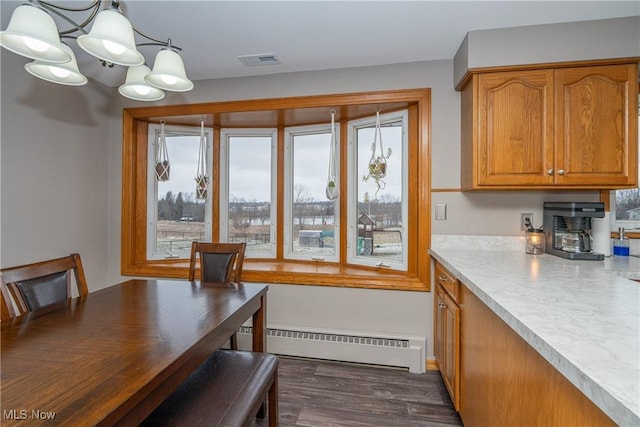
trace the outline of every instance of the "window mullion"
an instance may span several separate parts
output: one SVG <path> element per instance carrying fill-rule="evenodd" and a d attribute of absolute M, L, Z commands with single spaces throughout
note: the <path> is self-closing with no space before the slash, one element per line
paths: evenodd
<path fill-rule="evenodd" d="M 276 200 L 277 208 L 277 219 L 276 221 L 277 225 L 276 230 L 277 234 L 276 243 L 277 241 L 276 255 L 276 259 L 280 261 L 284 260 L 284 219 L 285 201 L 283 196 L 285 188 L 285 145 L 284 126 L 278 126 L 277 139 L 277 185 L 277 196 Z"/>
<path fill-rule="evenodd" d="M 349 228 L 348 215 L 348 201 L 350 196 L 349 192 L 348 177 L 350 167 L 349 160 L 349 140 L 348 121 L 344 119 L 340 121 L 340 151 L 340 192 L 341 196 L 339 200 L 340 210 L 340 216 L 339 220 L 341 225 L 339 236 L 339 250 L 340 256 L 339 260 L 341 264 L 347 265 L 348 243 L 347 237 Z"/>
<path fill-rule="evenodd" d="M 221 194 L 220 190 L 221 182 L 221 170 L 220 172 L 221 163 L 220 159 L 221 153 L 221 134 L 219 125 L 213 128 L 212 163 L 213 167 L 211 188 L 212 200 L 211 206 L 212 212 L 211 216 L 212 218 L 211 230 L 212 236 L 212 241 L 220 241 L 220 200 Z"/>

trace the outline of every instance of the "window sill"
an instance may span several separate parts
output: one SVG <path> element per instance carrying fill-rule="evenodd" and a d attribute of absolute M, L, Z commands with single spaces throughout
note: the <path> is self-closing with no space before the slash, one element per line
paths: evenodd
<path fill-rule="evenodd" d="M 382 268 L 376 268 L 338 265 L 325 263 L 291 262 L 281 262 L 245 259 L 243 270 L 243 281 L 254 282 L 342 287 L 374 289 L 419 291 L 430 291 L 429 285 L 422 282 L 416 275 Z M 175 260 L 149 261 L 143 264 L 123 266 L 122 275 L 187 279 L 188 274 L 188 260 Z"/>
<path fill-rule="evenodd" d="M 625 236 L 629 239 L 640 239 L 640 232 L 635 232 L 625 231 Z M 618 236 L 618 232 L 612 232 L 611 234 L 611 238 L 617 238 Z"/>

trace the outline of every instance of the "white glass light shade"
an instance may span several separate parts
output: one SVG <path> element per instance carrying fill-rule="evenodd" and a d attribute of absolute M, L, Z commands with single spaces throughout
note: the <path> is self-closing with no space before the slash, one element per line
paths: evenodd
<path fill-rule="evenodd" d="M 152 71 L 145 65 L 139 65 L 128 69 L 125 83 L 119 87 L 118 91 L 121 95 L 131 99 L 142 101 L 155 101 L 164 98 L 165 94 L 163 91 L 148 84 L 145 80 L 145 76 Z"/>
<path fill-rule="evenodd" d="M 144 57 L 137 50 L 135 43 L 133 31 L 131 24 L 127 18 L 118 11 L 114 9 L 105 9 L 98 14 L 89 33 L 82 35 L 77 38 L 77 42 L 80 47 L 91 55 L 108 62 L 124 66 L 135 66 L 144 64 Z"/>
<path fill-rule="evenodd" d="M 59 63 L 69 62 L 71 58 L 62 47 L 56 25 L 52 17 L 45 11 L 35 6 L 28 4 L 23 4 L 15 9 L 5 31 L 0 32 L 0 46 L 20 55 L 37 60 Z"/>
<path fill-rule="evenodd" d="M 183 61 L 179 55 L 173 49 L 162 49 L 156 56 L 152 72 L 145 77 L 147 83 L 164 90 L 179 92 L 184 92 L 193 89 L 194 84 L 187 78 Z"/>
<path fill-rule="evenodd" d="M 54 63 L 37 60 L 29 63 L 25 65 L 25 69 L 34 76 L 53 83 L 74 86 L 80 86 L 86 84 L 88 80 L 85 76 L 81 74 L 78 68 L 75 56 L 71 48 L 64 44 L 61 44 L 66 53 L 71 57 L 71 61 L 64 63 Z"/>

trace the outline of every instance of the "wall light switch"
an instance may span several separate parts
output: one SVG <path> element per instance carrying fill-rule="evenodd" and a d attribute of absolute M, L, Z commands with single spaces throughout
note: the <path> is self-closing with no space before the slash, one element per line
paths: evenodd
<path fill-rule="evenodd" d="M 435 207 L 435 219 L 438 220 L 446 220 L 446 209 L 447 205 L 445 204 L 436 204 Z"/>

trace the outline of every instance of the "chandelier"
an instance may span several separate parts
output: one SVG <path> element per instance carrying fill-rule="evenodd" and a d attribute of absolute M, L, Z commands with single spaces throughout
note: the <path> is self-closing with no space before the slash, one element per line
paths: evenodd
<path fill-rule="evenodd" d="M 60 39 L 74 39 L 81 49 L 100 60 L 103 66 L 112 67 L 116 65 L 128 67 L 125 83 L 119 87 L 119 93 L 127 98 L 143 101 L 154 101 L 162 99 L 167 91 L 184 92 L 193 89 L 193 83 L 187 78 L 183 61 L 177 52 L 180 48 L 172 44 L 171 39 L 162 41 L 143 33 L 134 27 L 120 9 L 119 1 L 111 0 L 109 6 L 100 11 L 101 0 L 94 0 L 84 7 L 74 8 L 60 6 L 44 0 L 32 0 L 19 6 L 14 10 L 7 28 L 0 32 L 0 46 L 17 54 L 35 60 L 25 65 L 25 70 L 34 76 L 47 81 L 64 85 L 79 86 L 87 83 L 87 78 L 80 72 L 73 50 Z M 137 50 L 137 46 L 163 46 L 155 58 L 152 70 L 145 64 L 145 57 Z M 59 31 L 51 14 L 56 15 L 72 25 L 72 28 Z M 89 16 L 81 23 L 76 22 L 64 13 L 83 13 Z M 134 37 L 134 32 L 149 41 L 136 44 Z M 84 28 L 93 23 L 89 32 Z"/>

